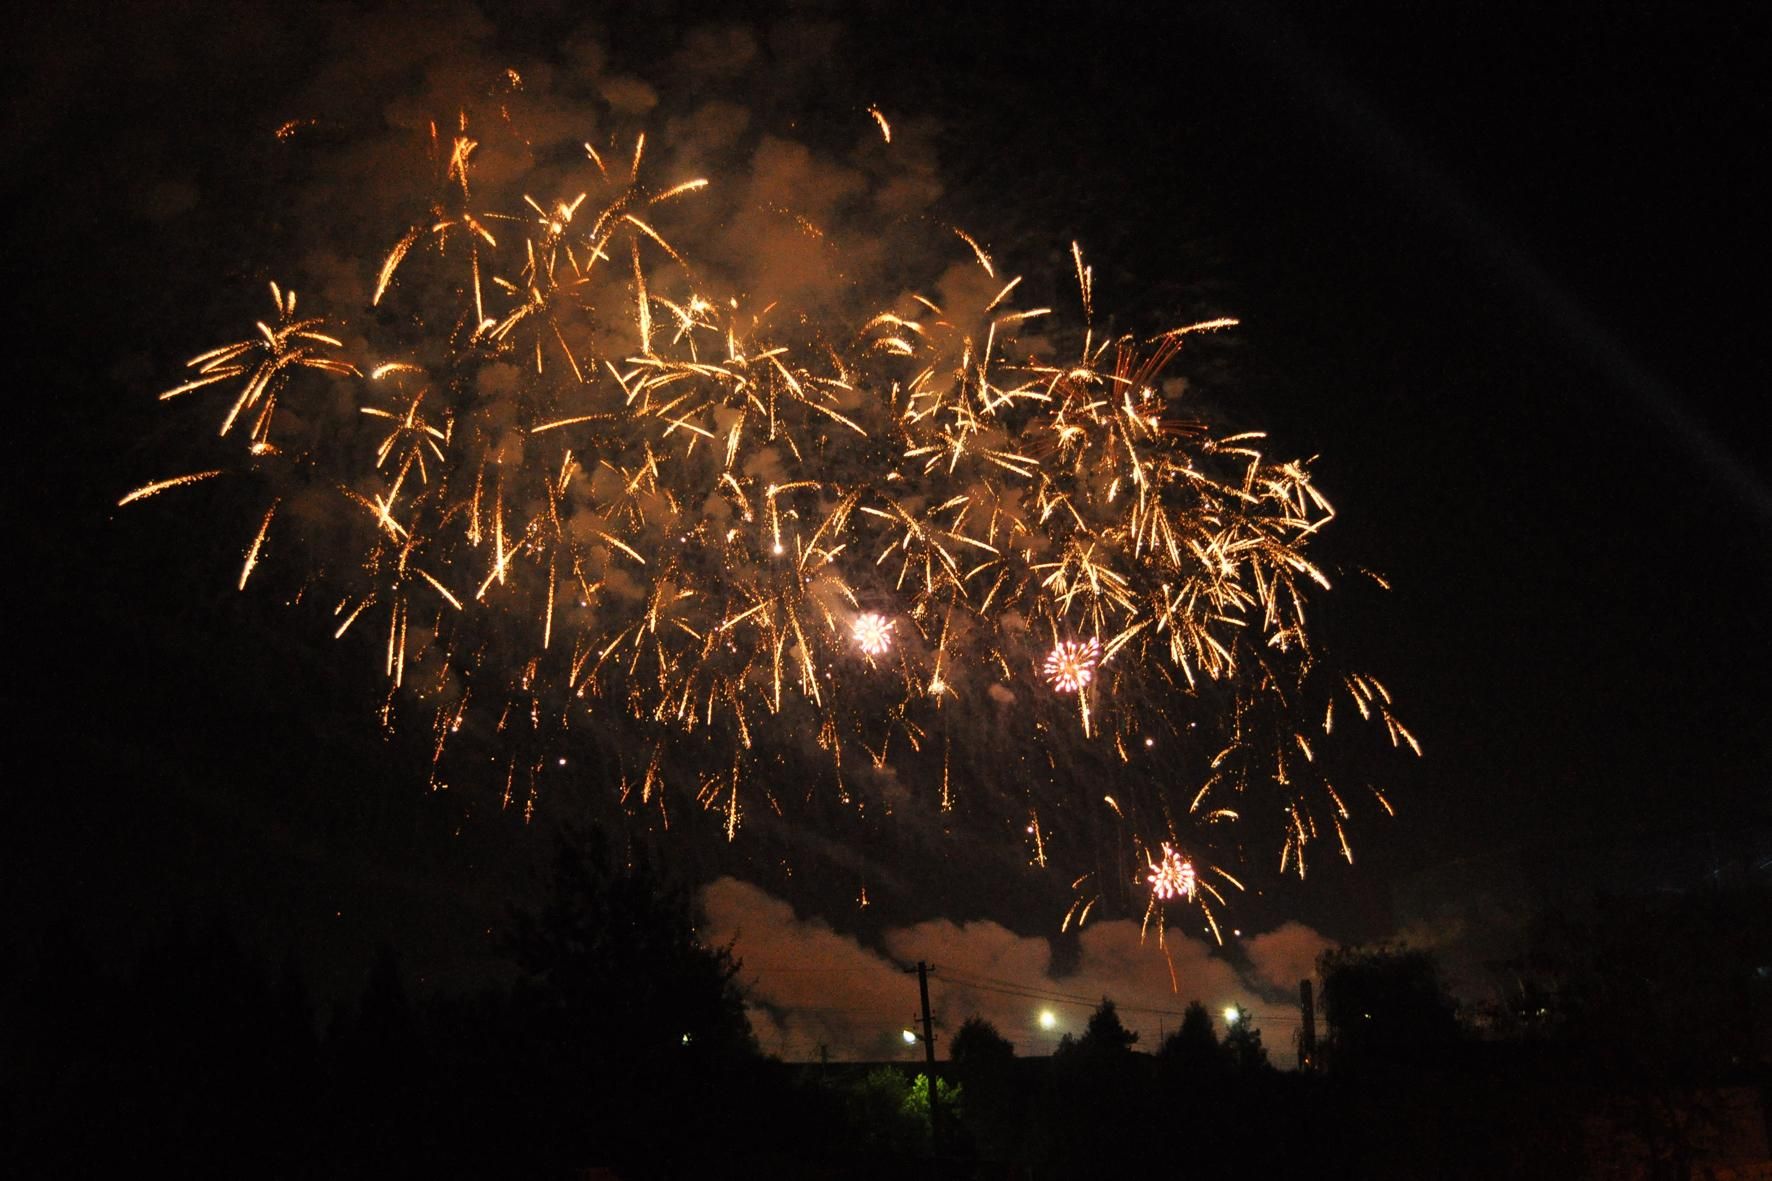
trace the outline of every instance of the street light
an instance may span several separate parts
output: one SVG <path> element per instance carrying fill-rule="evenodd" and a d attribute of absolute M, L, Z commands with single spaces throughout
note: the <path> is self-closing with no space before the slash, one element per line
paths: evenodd
<path fill-rule="evenodd" d="M 1223 1011 L 1223 1016 L 1227 1025 L 1235 1025 L 1238 1021 L 1240 1017 L 1240 1010 L 1238 1006 L 1232 1005 L 1226 1007 Z"/>
<path fill-rule="evenodd" d="M 904 1029 L 901 1034 L 906 1045 L 915 1045 L 918 1039 L 916 1034 L 909 1029 Z"/>

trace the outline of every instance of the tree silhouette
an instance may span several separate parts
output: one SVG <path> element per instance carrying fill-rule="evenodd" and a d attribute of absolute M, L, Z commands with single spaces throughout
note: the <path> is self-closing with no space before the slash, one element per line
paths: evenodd
<path fill-rule="evenodd" d="M 755 1051 L 736 976 L 740 965 L 727 948 L 707 948 L 697 940 L 694 909 L 687 888 L 657 870 L 643 847 L 616 850 L 601 827 L 562 836 L 542 906 L 535 912 L 512 912 L 507 943 L 535 998 L 552 1008 L 565 1033 L 582 1040 L 581 1048 L 593 1059 L 626 1061 L 638 1057 L 705 1060 Z"/>
<path fill-rule="evenodd" d="M 1211 1016 L 1201 1002 L 1195 1000 L 1186 1007 L 1180 1026 L 1165 1038 L 1157 1053 L 1164 1076 L 1179 1080 L 1220 1075 L 1226 1063 L 1226 1057 L 1218 1040 Z"/>
<path fill-rule="evenodd" d="M 993 1024 L 978 1015 L 965 1020 L 956 1032 L 950 1045 L 950 1056 L 958 1069 L 962 1070 L 996 1066 L 1014 1059 L 1014 1045 L 1002 1036 Z"/>
<path fill-rule="evenodd" d="M 65 932 L 58 933 L 20 993 L 9 996 L 7 1037 L 6 1082 L 0 1085 L 0 1160 L 33 1162 L 28 1175 L 82 1176 L 136 1168 L 150 1158 L 176 1174 L 222 1175 L 275 1150 L 283 1167 L 294 1170 L 311 1160 L 311 1140 L 301 1138 L 315 1125 L 313 1033 L 305 1007 L 274 987 L 261 962 L 222 926 L 195 935 L 177 923 L 141 949 L 131 969 L 118 977 L 103 969 Z"/>
<path fill-rule="evenodd" d="M 1602 896 L 1586 911 L 1547 913 L 1535 921 L 1522 959 L 1508 965 L 1513 986 L 1496 1022 L 1501 1033 L 1569 1053 L 1591 1076 L 1606 1079 L 1610 1093 L 1601 1117 L 1621 1155 L 1639 1155 L 1655 1176 L 1687 1175 L 1694 1166 L 1698 1145 L 1732 1119 L 1723 1085 L 1748 1083 L 1772 1042 L 1762 1015 L 1772 1009 L 1772 985 L 1764 965 L 1772 961 L 1772 938 L 1764 916 L 1772 910 L 1772 890 L 1721 874 L 1701 888 L 1649 896 Z"/>
<path fill-rule="evenodd" d="M 1443 984 L 1435 956 L 1423 950 L 1383 945 L 1375 947 L 1346 947 L 1324 952 L 1318 963 L 1332 1066 L 1361 1066 L 1379 1063 L 1422 1064 L 1442 1057 L 1458 1043 L 1460 1034 L 1455 1004 Z"/>
<path fill-rule="evenodd" d="M 1054 1176 L 1097 1176 L 1112 1162 L 1121 1168 L 1142 1142 L 1139 1130 L 1151 1069 L 1150 1059 L 1132 1052 L 1138 1034 L 1124 1028 L 1113 1000 L 1105 998 L 1089 1018 L 1081 1037 L 1063 1039 L 1052 1059 L 1051 1084 L 1038 1120 L 1038 1132 L 1042 1140 L 1042 1172 L 1049 1168 Z"/>
<path fill-rule="evenodd" d="M 539 909 L 511 913 L 506 946 L 522 974 L 513 993 L 522 1051 L 521 1079 L 536 1108 L 554 1115 L 537 1133 L 553 1140 L 543 1155 L 572 1164 L 620 1161 L 629 1171 L 688 1169 L 695 1155 L 715 1156 L 719 1134 L 740 1119 L 752 1090 L 743 1077 L 759 1060 L 736 979 L 739 964 L 727 948 L 706 948 L 697 939 L 694 907 L 686 885 L 662 873 L 641 846 L 617 847 L 604 830 L 595 827 L 562 835 Z M 673 1134 L 684 1110 L 696 1110 L 701 1132 L 694 1138 Z"/>
<path fill-rule="evenodd" d="M 961 1123 L 979 1152 L 990 1159 L 1006 1160 L 1014 1156 L 1025 1106 L 1018 1082 L 1014 1047 L 990 1022 L 976 1015 L 964 1022 L 954 1036 L 950 1048 L 954 1072 L 966 1097 Z"/>
<path fill-rule="evenodd" d="M 1089 1059 L 1111 1059 L 1130 1054 L 1132 1047 L 1138 1040 L 1138 1034 L 1125 1028 L 1118 1016 L 1115 1003 L 1106 997 L 1091 1015 L 1081 1037 L 1074 1040 L 1068 1035 L 1060 1042 L 1059 1054 L 1075 1053 Z"/>
<path fill-rule="evenodd" d="M 328 1038 L 330 1119 L 345 1157 L 383 1169 L 435 1163 L 428 1126 L 434 1118 L 430 1092 L 436 1077 L 396 953 L 385 943 L 379 949 L 355 1008 L 335 1012 Z"/>
<path fill-rule="evenodd" d="M 1237 1005 L 1234 1010 L 1234 1017 L 1227 1016 L 1228 1028 L 1223 1044 L 1223 1049 L 1233 1069 L 1241 1073 L 1248 1074 L 1268 1070 L 1270 1066 L 1260 1033 L 1247 1010 Z"/>

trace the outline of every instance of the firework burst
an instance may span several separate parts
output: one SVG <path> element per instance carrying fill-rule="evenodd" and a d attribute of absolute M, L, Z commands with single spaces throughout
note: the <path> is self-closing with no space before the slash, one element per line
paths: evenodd
<path fill-rule="evenodd" d="M 884 655 L 890 648 L 893 623 L 878 613 L 868 612 L 858 617 L 853 625 L 852 634 L 857 647 L 865 656 L 876 657 Z"/>
<path fill-rule="evenodd" d="M 1049 685 L 1058 693 L 1079 693 L 1087 687 L 1093 679 L 1100 656 L 1100 643 L 1092 636 L 1087 642 L 1062 641 L 1051 650 L 1044 661 L 1044 675 Z"/>
<path fill-rule="evenodd" d="M 735 291 L 709 286 L 657 218 L 708 187 L 701 177 L 649 182 L 642 139 L 621 153 L 587 146 L 580 171 L 544 200 L 514 187 L 482 193 L 467 116 L 433 138 L 437 192 L 364 268 L 376 313 L 357 324 L 297 313 L 296 293 L 272 285 L 274 315 L 244 339 L 192 358 L 192 376 L 160 396 L 200 407 L 212 434 L 205 470 L 143 484 L 121 503 L 232 475 L 255 498 L 241 586 L 265 566 L 268 538 L 307 560 L 284 571 L 332 608 L 335 636 L 361 645 L 386 674 L 385 721 L 417 715 L 435 736 L 432 781 L 486 773 L 486 749 L 450 770 L 457 735 L 489 740 L 501 801 L 529 809 L 561 744 L 589 742 L 614 766 L 613 803 L 669 821 L 671 803 L 693 799 L 735 833 L 748 813 L 784 817 L 807 802 L 757 770 L 822 760 L 832 800 L 890 813 L 852 768 L 897 766 L 940 785 L 940 807 L 973 794 L 978 811 L 1023 818 L 1039 865 L 1057 848 L 1086 858 L 1084 825 L 1041 818 L 1075 800 L 1082 757 L 1127 769 L 1114 811 L 1135 840 L 1185 822 L 1234 857 L 1267 843 L 1282 869 L 1304 873 L 1306 848 L 1325 835 L 1351 860 L 1347 831 L 1358 796 L 1389 804 L 1362 780 L 1332 782 L 1328 750 L 1350 716 L 1380 725 L 1391 745 L 1419 749 L 1376 679 L 1321 671 L 1304 623 L 1307 598 L 1331 584 L 1306 551 L 1334 512 L 1302 462 L 1269 458 L 1260 434 L 1216 432 L 1163 392 L 1162 374 L 1190 337 L 1234 324 L 1218 318 L 1143 339 L 1099 336 L 1089 323 L 1093 275 L 1073 248 L 1084 319 L 1064 353 L 1018 334 L 1051 310 L 1017 307 L 988 253 L 962 233 L 989 291 L 969 307 L 909 298 L 846 330 L 777 308 L 750 309 Z M 1041 781 L 950 783 L 950 755 L 1000 733 L 1041 754 Z M 1167 844 L 1149 882 L 1158 897 L 1196 898 L 1194 868 Z M 1163 774 L 1141 765 L 1155 733 L 1165 737 Z"/>
<path fill-rule="evenodd" d="M 1184 857 L 1168 843 L 1162 843 L 1160 858 L 1148 861 L 1149 871 L 1146 880 L 1155 899 L 1166 902 L 1179 898 L 1191 901 L 1195 895 L 1197 876 L 1192 862 Z"/>

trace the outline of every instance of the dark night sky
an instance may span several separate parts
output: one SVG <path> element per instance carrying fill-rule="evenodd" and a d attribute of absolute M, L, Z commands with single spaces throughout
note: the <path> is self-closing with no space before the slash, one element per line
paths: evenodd
<path fill-rule="evenodd" d="M 1179 6 L 1155 21 L 1110 6 L 926 9 L 806 5 L 843 16 L 847 91 L 905 118 L 934 117 L 952 206 L 999 246 L 1040 233 L 1025 266 L 1077 236 L 1097 261 L 1101 303 L 1231 311 L 1243 318 L 1219 404 L 1307 455 L 1340 511 L 1328 552 L 1386 573 L 1395 592 L 1345 604 L 1344 643 L 1396 690 L 1429 756 L 1399 773 L 1397 822 L 1363 833 L 1359 866 L 1326 872 L 1253 913 L 1266 925 L 1296 917 L 1335 937 L 1380 935 L 1407 923 L 1458 924 L 1476 944 L 1495 910 L 1626 883 L 1687 886 L 1711 864 L 1766 859 L 1772 478 L 1761 431 L 1768 368 L 1751 306 L 1764 269 L 1763 193 L 1747 179 L 1766 141 L 1765 18 L 1753 6 L 1616 5 Z M 374 689 L 272 603 L 236 595 L 203 522 L 225 499 L 193 496 L 188 525 L 118 517 L 110 508 L 168 442 L 151 397 L 203 334 L 222 285 L 259 282 L 229 158 L 280 116 L 279 95 L 311 74 L 320 17 L 260 27 L 220 6 L 40 12 L 9 50 L 3 256 L 26 332 L 12 347 L 8 426 L 12 762 L 6 918 L 26 944 L 62 926 L 113 950 L 170 921 L 227 921 L 316 958 L 322 988 L 352 977 L 375 942 L 393 939 L 415 964 L 449 971 L 527 870 L 538 834 L 425 799 L 368 717 Z M 990 917 L 1028 934 L 1052 922 L 1004 898 L 906 898 L 900 920 Z M 697 21 L 664 4 L 610 23 L 610 42 L 631 59 Z M 573 19 L 557 6 L 487 8 L 512 50 L 530 54 Z M 724 13 L 768 28 L 790 10 L 754 3 Z M 825 904 L 842 924 L 847 894 Z"/>

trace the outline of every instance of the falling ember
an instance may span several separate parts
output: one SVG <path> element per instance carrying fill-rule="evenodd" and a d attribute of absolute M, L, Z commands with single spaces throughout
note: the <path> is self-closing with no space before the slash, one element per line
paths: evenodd
<path fill-rule="evenodd" d="M 211 470 L 161 480 L 139 487 L 123 496 L 117 503 L 119 508 L 170 489 L 186 486 L 224 474 L 222 470 Z"/>
<path fill-rule="evenodd" d="M 1190 901 L 1194 899 L 1197 883 L 1196 872 L 1192 862 L 1183 858 L 1168 842 L 1161 845 L 1161 860 L 1148 862 L 1150 871 L 1147 878 L 1154 897 L 1161 901 L 1168 901 L 1179 897 Z"/>
<path fill-rule="evenodd" d="M 236 589 L 243 590 L 259 558 L 262 547 L 269 530 L 271 522 L 276 511 L 277 505 L 274 501 L 265 514 L 262 522 L 246 554 Z"/>
<path fill-rule="evenodd" d="M 893 622 L 878 613 L 868 612 L 857 618 L 852 629 L 853 639 L 862 653 L 870 657 L 881 656 L 890 649 Z"/>
<path fill-rule="evenodd" d="M 1087 642 L 1060 641 L 1047 656 L 1044 665 L 1044 675 L 1053 689 L 1061 693 L 1077 693 L 1090 684 L 1094 677 L 1100 655 L 1100 642 L 1092 637 Z"/>

